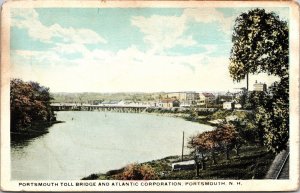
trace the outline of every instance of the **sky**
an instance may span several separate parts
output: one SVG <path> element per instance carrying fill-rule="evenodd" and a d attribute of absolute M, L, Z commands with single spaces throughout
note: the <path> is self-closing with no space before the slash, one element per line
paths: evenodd
<path fill-rule="evenodd" d="M 231 46 L 231 36 L 235 18 L 242 12 L 249 10 L 248 8 L 101 8 L 16 8 L 11 10 L 11 52 L 10 56 L 12 77 L 22 79 L 26 81 L 36 81 L 45 86 L 49 87 L 51 92 L 134 92 L 189 91 L 231 91 L 236 88 L 245 87 L 245 81 L 234 83 L 230 77 L 228 69 Z M 269 84 L 277 78 L 262 74 L 257 75 L 250 75 L 250 90 L 255 80 Z M 288 21 L 289 8 L 268 8 L 267 11 L 273 11 L 279 15 L 281 19 Z"/>

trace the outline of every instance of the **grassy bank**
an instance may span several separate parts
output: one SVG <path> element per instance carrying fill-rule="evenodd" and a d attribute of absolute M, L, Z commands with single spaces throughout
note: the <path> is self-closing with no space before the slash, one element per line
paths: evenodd
<path fill-rule="evenodd" d="M 200 170 L 198 178 L 196 175 L 196 169 L 186 170 L 172 171 L 171 164 L 182 160 L 180 156 L 170 156 L 162 159 L 141 163 L 141 165 L 147 165 L 151 166 L 154 170 L 159 179 L 164 180 L 179 180 L 202 179 L 262 179 L 267 172 L 275 156 L 275 155 L 268 152 L 264 147 L 252 146 L 245 146 L 241 148 L 240 156 L 236 156 L 234 151 L 230 151 L 230 158 L 228 161 L 223 154 L 217 155 L 217 163 L 212 164 L 212 160 L 208 160 L 206 163 L 206 170 Z M 115 170 L 111 170 L 104 174 L 93 174 L 87 177 L 83 178 L 83 180 L 111 180 L 116 179 L 116 176 L 121 174 L 124 170 L 124 168 Z M 188 160 L 193 159 L 193 155 L 188 155 L 184 157 L 184 160 Z"/>

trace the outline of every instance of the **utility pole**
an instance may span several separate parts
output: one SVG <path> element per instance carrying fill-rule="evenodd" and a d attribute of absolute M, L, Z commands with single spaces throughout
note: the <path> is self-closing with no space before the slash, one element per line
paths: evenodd
<path fill-rule="evenodd" d="M 249 89 L 249 77 L 248 76 L 249 74 L 247 72 L 246 77 L 246 82 L 247 86 L 246 84 L 247 87 L 246 88 L 248 93 Z"/>
<path fill-rule="evenodd" d="M 182 145 L 182 155 L 181 160 L 183 161 L 184 147 L 184 132 L 183 130 L 183 134 Z"/>

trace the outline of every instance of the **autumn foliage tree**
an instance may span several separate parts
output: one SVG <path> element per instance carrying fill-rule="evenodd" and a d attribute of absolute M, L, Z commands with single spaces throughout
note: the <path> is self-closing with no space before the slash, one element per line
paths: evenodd
<path fill-rule="evenodd" d="M 51 110 L 50 103 L 51 97 L 49 92 L 49 88 L 40 85 L 36 82 L 25 82 L 19 79 L 12 79 L 10 83 L 10 110 L 11 128 L 11 132 L 26 131 L 28 127 L 37 122 L 47 122 L 55 120 L 54 112 Z"/>
<path fill-rule="evenodd" d="M 224 150 L 226 155 L 226 159 L 230 159 L 229 154 L 230 150 L 236 145 L 239 145 L 239 141 L 237 139 L 239 136 L 235 129 L 232 125 L 226 124 L 222 125 L 221 125 L 215 130 L 213 132 L 214 137 L 219 146 Z"/>
<path fill-rule="evenodd" d="M 280 152 L 281 150 L 286 148 L 289 137 L 289 31 L 287 22 L 283 21 L 274 13 L 268 13 L 263 9 L 254 9 L 246 13 L 242 13 L 236 20 L 232 37 L 232 41 L 233 45 L 231 51 L 229 70 L 230 74 L 234 81 L 239 81 L 244 79 L 248 73 L 252 74 L 265 73 L 271 75 L 275 75 L 281 79 L 273 85 L 270 93 L 265 98 L 263 101 L 256 101 L 256 105 L 254 109 L 256 115 L 255 119 L 259 126 L 263 128 L 264 132 L 264 143 L 268 148 L 274 152 Z"/>
<path fill-rule="evenodd" d="M 127 166 L 126 166 L 123 172 L 115 177 L 117 178 L 115 179 L 122 180 L 153 180 L 158 179 L 158 178 L 154 170 L 151 166 L 144 164 L 146 165 L 136 164 L 131 164 Z"/>
<path fill-rule="evenodd" d="M 188 147 L 193 149 L 196 155 L 195 158 L 196 164 L 197 176 L 199 173 L 198 171 L 200 168 L 198 165 L 200 162 L 201 169 L 205 169 L 206 162 L 210 158 L 213 164 L 217 163 L 216 156 L 219 153 L 225 152 L 226 159 L 229 159 L 229 154 L 231 149 L 236 148 L 238 156 L 238 151 L 242 144 L 243 144 L 241 139 L 238 133 L 233 125 L 227 124 L 218 126 L 215 130 L 204 132 L 190 138 L 188 142 Z"/>
<path fill-rule="evenodd" d="M 209 131 L 207 131 L 192 137 L 190 139 L 188 142 L 188 147 L 194 149 L 195 154 L 195 158 L 197 174 L 198 176 L 199 166 L 199 162 L 201 165 L 201 169 L 204 170 L 205 168 L 205 164 L 208 158 L 208 154 L 213 151 L 215 141 L 213 139 L 211 135 L 213 134 Z"/>

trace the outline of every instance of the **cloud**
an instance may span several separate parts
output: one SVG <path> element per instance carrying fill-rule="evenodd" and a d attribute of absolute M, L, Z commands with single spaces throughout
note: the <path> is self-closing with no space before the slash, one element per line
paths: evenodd
<path fill-rule="evenodd" d="M 160 52 L 164 50 L 177 46 L 191 46 L 196 44 L 196 42 L 191 36 L 187 37 L 183 36 L 187 28 L 185 18 L 181 17 L 173 16 L 164 16 L 154 15 L 148 18 L 141 16 L 134 16 L 131 20 L 131 24 L 139 28 L 141 32 L 145 34 L 144 41 L 152 46 L 152 52 Z"/>
<path fill-rule="evenodd" d="M 12 70 L 16 70 L 21 66 L 36 68 L 38 70 L 42 70 L 50 68 L 59 68 L 59 66 L 65 66 L 67 67 L 74 66 L 78 65 L 78 59 L 71 60 L 61 56 L 58 52 L 52 50 L 46 51 L 39 51 L 19 50 L 12 50 L 11 53 L 11 60 Z"/>
<path fill-rule="evenodd" d="M 166 50 L 178 46 L 187 47 L 194 46 L 198 46 L 199 42 L 194 39 L 192 35 L 188 35 L 187 31 L 193 23 L 202 23 L 204 28 L 206 24 L 214 24 L 219 31 L 225 35 L 229 40 L 232 33 L 233 28 L 235 19 L 243 12 L 247 12 L 252 8 L 243 8 L 233 9 L 231 15 L 225 16 L 223 12 L 214 8 L 188 8 L 184 9 L 181 15 L 177 16 L 173 16 L 153 15 L 149 17 L 139 16 L 135 16 L 131 18 L 131 24 L 139 29 L 144 35 L 144 41 L 150 45 L 150 51 L 154 53 L 162 53 Z M 279 15 L 281 19 L 288 20 L 289 16 L 289 8 L 274 8 L 264 8 L 268 12 L 274 12 Z"/>
<path fill-rule="evenodd" d="M 162 53 L 164 50 L 179 46 L 187 47 L 192 46 L 197 46 L 198 42 L 193 39 L 192 35 L 187 35 L 186 33 L 189 26 L 191 22 L 210 23 L 216 23 L 217 26 L 219 26 L 219 30 L 226 33 L 231 33 L 232 24 L 232 18 L 228 17 L 224 17 L 223 13 L 220 12 L 213 8 L 199 8 L 195 9 L 184 9 L 183 13 L 179 16 L 171 16 L 153 15 L 149 17 L 135 16 L 131 18 L 131 24 L 139 29 L 145 35 L 143 40 L 151 46 L 151 52 L 156 53 Z"/>
<path fill-rule="evenodd" d="M 68 54 L 76 54 L 80 53 L 83 54 L 83 55 L 88 53 L 89 51 L 84 45 L 77 43 L 72 43 L 68 44 L 64 43 L 55 43 L 55 45 L 51 50 L 61 55 Z"/>
<path fill-rule="evenodd" d="M 27 30 L 30 37 L 34 39 L 34 40 L 38 40 L 42 42 L 49 43 L 53 42 L 53 38 L 60 38 L 63 42 L 68 43 L 89 44 L 106 43 L 108 42 L 102 37 L 94 31 L 89 29 L 79 28 L 68 27 L 68 28 L 62 26 L 58 24 L 54 24 L 50 26 L 46 26 L 39 21 L 39 16 L 37 12 L 33 9 L 12 9 L 12 20 L 11 24 L 16 27 Z"/>
<path fill-rule="evenodd" d="M 233 17 L 225 17 L 223 13 L 219 11 L 214 8 L 191 8 L 189 9 L 185 9 L 183 13 L 183 17 L 184 17 L 189 21 L 194 21 L 200 23 L 216 23 L 217 27 L 219 27 L 219 30 L 223 32 L 224 33 L 231 33 L 231 31 L 233 24 L 234 20 Z"/>

